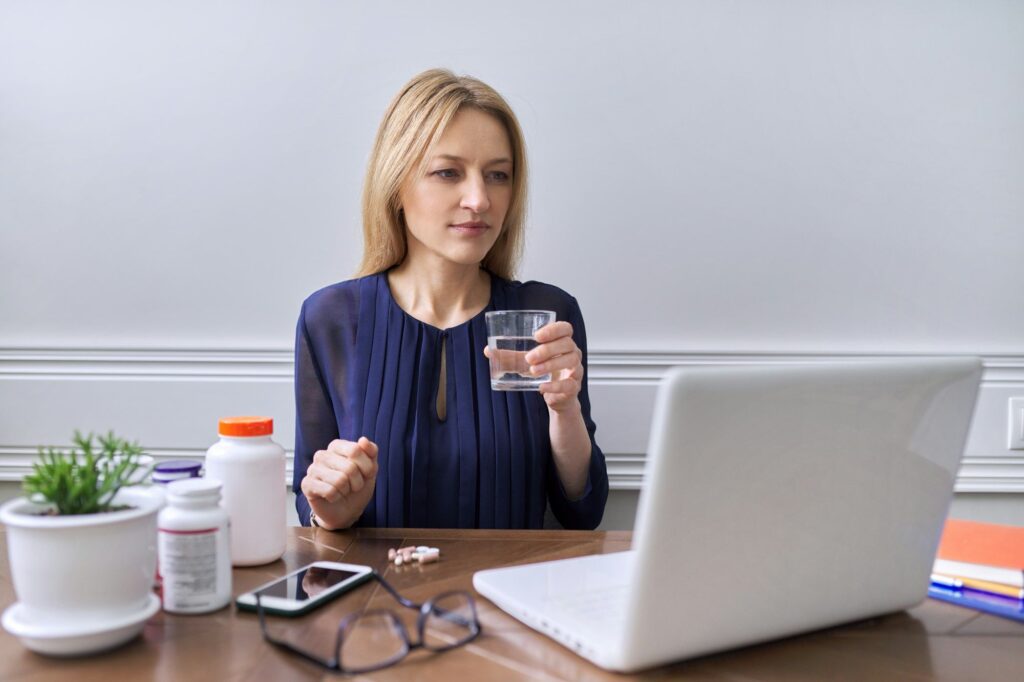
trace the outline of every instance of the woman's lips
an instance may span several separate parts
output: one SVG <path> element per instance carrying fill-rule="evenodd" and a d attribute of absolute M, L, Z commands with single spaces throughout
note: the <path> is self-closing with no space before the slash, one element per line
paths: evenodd
<path fill-rule="evenodd" d="M 473 236 L 481 234 L 488 229 L 488 224 L 481 222 L 468 222 L 464 223 L 450 225 L 450 228 L 456 231 L 457 233 L 469 236 Z"/>

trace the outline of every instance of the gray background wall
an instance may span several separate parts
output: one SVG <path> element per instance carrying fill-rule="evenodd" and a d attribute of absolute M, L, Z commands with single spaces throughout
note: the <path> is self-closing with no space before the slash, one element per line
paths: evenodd
<path fill-rule="evenodd" d="M 499 7 L 476 3 L 204 2 L 6 2 L 0 6 L 0 474 L 0 496 L 12 495 L 38 444 L 64 444 L 73 428 L 114 429 L 142 440 L 158 457 L 200 454 L 213 440 L 218 415 L 254 412 L 274 414 L 281 443 L 292 446 L 290 345 L 297 308 L 309 291 L 351 275 L 361 250 L 358 201 L 363 170 L 378 120 L 394 92 L 413 74 L 436 65 L 476 75 L 504 93 L 521 118 L 530 151 L 532 193 L 528 249 L 520 278 L 553 281 L 577 295 L 587 318 L 595 412 L 615 491 L 608 524 L 631 524 L 657 378 L 671 365 L 915 354 L 973 353 L 985 356 L 986 376 L 958 488 L 964 514 L 1024 520 L 1016 494 L 1024 490 L 1024 455 L 1006 448 L 1007 397 L 1024 395 L 1024 106 L 1024 5 L 1014 2 L 716 2 L 521 2 Z"/>

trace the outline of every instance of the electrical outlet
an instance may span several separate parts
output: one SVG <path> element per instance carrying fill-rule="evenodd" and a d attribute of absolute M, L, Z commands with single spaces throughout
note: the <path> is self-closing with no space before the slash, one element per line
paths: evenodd
<path fill-rule="evenodd" d="M 1018 397 L 1009 399 L 1008 438 L 1008 448 L 1012 450 L 1024 450 L 1024 397 Z"/>

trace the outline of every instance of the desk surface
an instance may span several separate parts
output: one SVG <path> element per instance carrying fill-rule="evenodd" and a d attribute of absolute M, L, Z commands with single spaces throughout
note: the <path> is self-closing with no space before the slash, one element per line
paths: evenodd
<path fill-rule="evenodd" d="M 807 680 L 873 679 L 902 680 L 1002 680 L 1019 678 L 1024 657 L 1024 625 L 931 600 L 911 610 L 772 643 L 706 657 L 634 675 L 609 674 L 526 627 L 480 597 L 481 637 L 463 648 L 438 655 L 415 652 L 395 667 L 372 675 L 373 680 L 617 680 L 650 679 Z M 471 589 L 472 574 L 482 568 L 629 549 L 630 532 L 485 531 L 406 531 L 364 530 L 333 533 L 321 530 L 293 528 L 284 560 L 261 567 L 234 570 L 235 595 L 314 560 L 333 560 L 374 566 L 405 595 L 419 601 L 450 589 Z M 24 649 L 16 639 L 0 629 L 0 679 L 8 681 L 75 680 L 241 680 L 350 679 L 322 673 L 317 667 L 263 644 L 255 616 L 229 608 L 202 616 L 174 616 L 160 612 L 147 623 L 141 637 L 117 650 L 89 658 L 64 660 L 42 657 Z M 274 619 L 297 631 L 304 642 L 315 644 L 319 635 L 332 636 L 340 616 L 363 607 L 393 607 L 392 599 L 375 583 L 344 596 L 301 620 Z M 387 548 L 409 544 L 426 544 L 442 548 L 441 563 L 396 567 L 386 561 Z M 9 572 L 5 542 L 0 542 L 0 608 L 5 608 L 15 600 Z"/>

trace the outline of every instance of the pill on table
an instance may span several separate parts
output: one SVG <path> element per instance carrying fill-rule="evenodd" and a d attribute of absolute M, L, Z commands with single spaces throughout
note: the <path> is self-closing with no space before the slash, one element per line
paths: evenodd
<path fill-rule="evenodd" d="M 397 553 L 396 549 L 392 548 L 388 550 L 388 559 L 389 561 L 393 561 L 396 557 Z"/>
<path fill-rule="evenodd" d="M 427 552 L 420 555 L 419 554 L 418 561 L 420 564 L 424 564 L 436 562 L 439 560 L 439 552 L 435 551 L 433 552 Z"/>
<path fill-rule="evenodd" d="M 394 561 L 396 566 L 401 566 L 404 562 L 404 558 L 400 553 L 399 555 L 395 557 Z"/>

